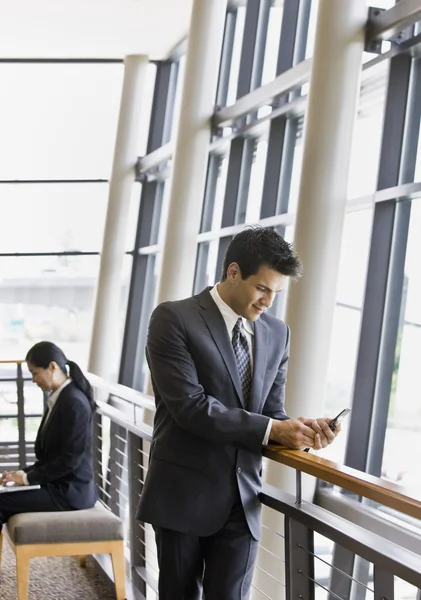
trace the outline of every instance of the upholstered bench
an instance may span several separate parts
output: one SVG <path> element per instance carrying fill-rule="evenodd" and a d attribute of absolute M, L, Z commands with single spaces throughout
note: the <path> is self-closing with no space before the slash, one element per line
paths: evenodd
<path fill-rule="evenodd" d="M 125 570 L 123 532 L 123 525 L 121 520 L 98 502 L 92 509 L 73 511 L 35 513 L 21 513 L 10 518 L 3 530 L 16 556 L 18 600 L 27 600 L 28 596 L 29 573 L 30 559 L 35 557 L 52 556 L 79 556 L 80 566 L 85 566 L 86 556 L 94 554 L 110 554 L 112 559 L 116 594 L 117 600 L 125 600 Z M 1 555 L 2 535 L 0 539 L 0 561 Z"/>

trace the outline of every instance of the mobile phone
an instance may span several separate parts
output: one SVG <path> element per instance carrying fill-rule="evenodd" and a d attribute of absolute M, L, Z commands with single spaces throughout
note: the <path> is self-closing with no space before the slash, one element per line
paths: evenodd
<path fill-rule="evenodd" d="M 351 408 L 346 408 L 340 412 L 330 423 L 329 426 L 332 431 L 334 431 L 336 427 L 336 425 L 340 424 L 345 417 L 351 412 Z"/>

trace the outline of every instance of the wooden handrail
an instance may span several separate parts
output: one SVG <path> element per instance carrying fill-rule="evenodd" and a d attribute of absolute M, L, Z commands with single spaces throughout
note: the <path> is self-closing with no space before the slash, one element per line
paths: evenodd
<path fill-rule="evenodd" d="M 421 500 L 410 496 L 408 491 L 404 487 L 323 458 L 316 455 L 297 450 L 292 450 L 281 446 L 272 445 L 265 448 L 263 452 L 264 456 L 274 461 L 338 486 L 388 507 L 421 520 Z"/>
<path fill-rule="evenodd" d="M 0 360 L 0 364 L 21 364 L 27 361 L 20 359 L 13 360 L 11 359 L 7 360 Z"/>

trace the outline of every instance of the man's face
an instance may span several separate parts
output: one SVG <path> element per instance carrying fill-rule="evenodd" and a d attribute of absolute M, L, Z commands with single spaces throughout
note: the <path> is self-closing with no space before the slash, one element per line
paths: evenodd
<path fill-rule="evenodd" d="M 242 279 L 240 269 L 237 263 L 233 263 L 228 267 L 227 276 L 231 284 L 231 291 L 230 300 L 231 308 L 241 316 L 251 321 L 255 321 L 266 310 L 272 306 L 275 296 L 285 288 L 287 281 L 287 277 L 266 266 L 261 266 L 256 274 L 251 276 L 244 280 Z"/>

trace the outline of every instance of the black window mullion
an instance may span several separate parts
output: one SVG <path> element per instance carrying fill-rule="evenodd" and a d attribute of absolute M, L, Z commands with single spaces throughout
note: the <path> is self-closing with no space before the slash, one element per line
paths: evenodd
<path fill-rule="evenodd" d="M 203 232 L 211 231 L 214 210 L 218 180 L 222 164 L 222 157 L 219 155 L 209 154 L 205 191 L 205 198 L 203 206 L 202 219 L 200 231 Z"/>
<path fill-rule="evenodd" d="M 241 56 L 237 89 L 237 99 L 242 97 L 259 86 L 261 82 L 263 67 L 265 44 L 271 4 L 271 0 L 248 0 L 246 12 Z"/>
<path fill-rule="evenodd" d="M 390 390 L 388 395 L 385 378 L 388 364 L 395 353 L 397 330 L 396 314 L 399 319 L 400 303 L 395 290 L 387 299 L 387 291 L 393 278 L 398 286 L 403 280 L 404 256 L 402 249 L 406 244 L 408 225 L 408 215 L 397 209 L 396 200 L 375 204 L 373 226 L 357 363 L 350 426 L 345 461 L 348 466 L 364 471 L 378 463 L 373 457 L 369 458 L 371 429 L 376 437 L 381 434 L 373 430 L 386 427 Z M 391 59 L 386 104 L 378 182 L 378 190 L 399 185 L 412 59 L 410 55 L 402 54 Z M 394 247 L 395 229 L 402 237 Z M 373 437 L 371 448 L 379 452 L 378 445 Z M 386 348 L 382 341 L 386 339 L 390 347 Z M 381 386 L 379 379 L 380 374 L 382 378 Z"/>
<path fill-rule="evenodd" d="M 246 95 L 260 85 L 263 69 L 265 45 L 271 5 L 271 0 L 248 0 L 246 12 L 240 64 L 237 91 L 237 99 Z M 231 144 L 228 165 L 226 190 L 224 199 L 223 226 L 229 226 L 239 222 L 244 222 L 243 216 L 246 210 L 251 169 L 255 142 L 240 137 L 233 140 Z"/>
<path fill-rule="evenodd" d="M 168 100 L 168 92 L 170 87 L 172 68 L 172 63 L 165 61 L 161 61 L 157 63 L 157 69 L 154 90 L 152 109 L 147 147 L 147 154 L 151 153 L 162 145 L 164 137 L 164 133 L 166 126 L 166 119 Z"/>
<path fill-rule="evenodd" d="M 284 114 L 271 120 L 261 209 L 260 218 L 265 218 L 287 211 L 297 130 L 296 121 L 290 122 Z M 311 4 L 310 0 L 285 0 L 284 4 L 276 74 L 279 75 L 303 60 L 305 56 L 305 50 Z M 289 99 L 285 97 L 279 101 L 279 105 L 285 104 Z"/>

